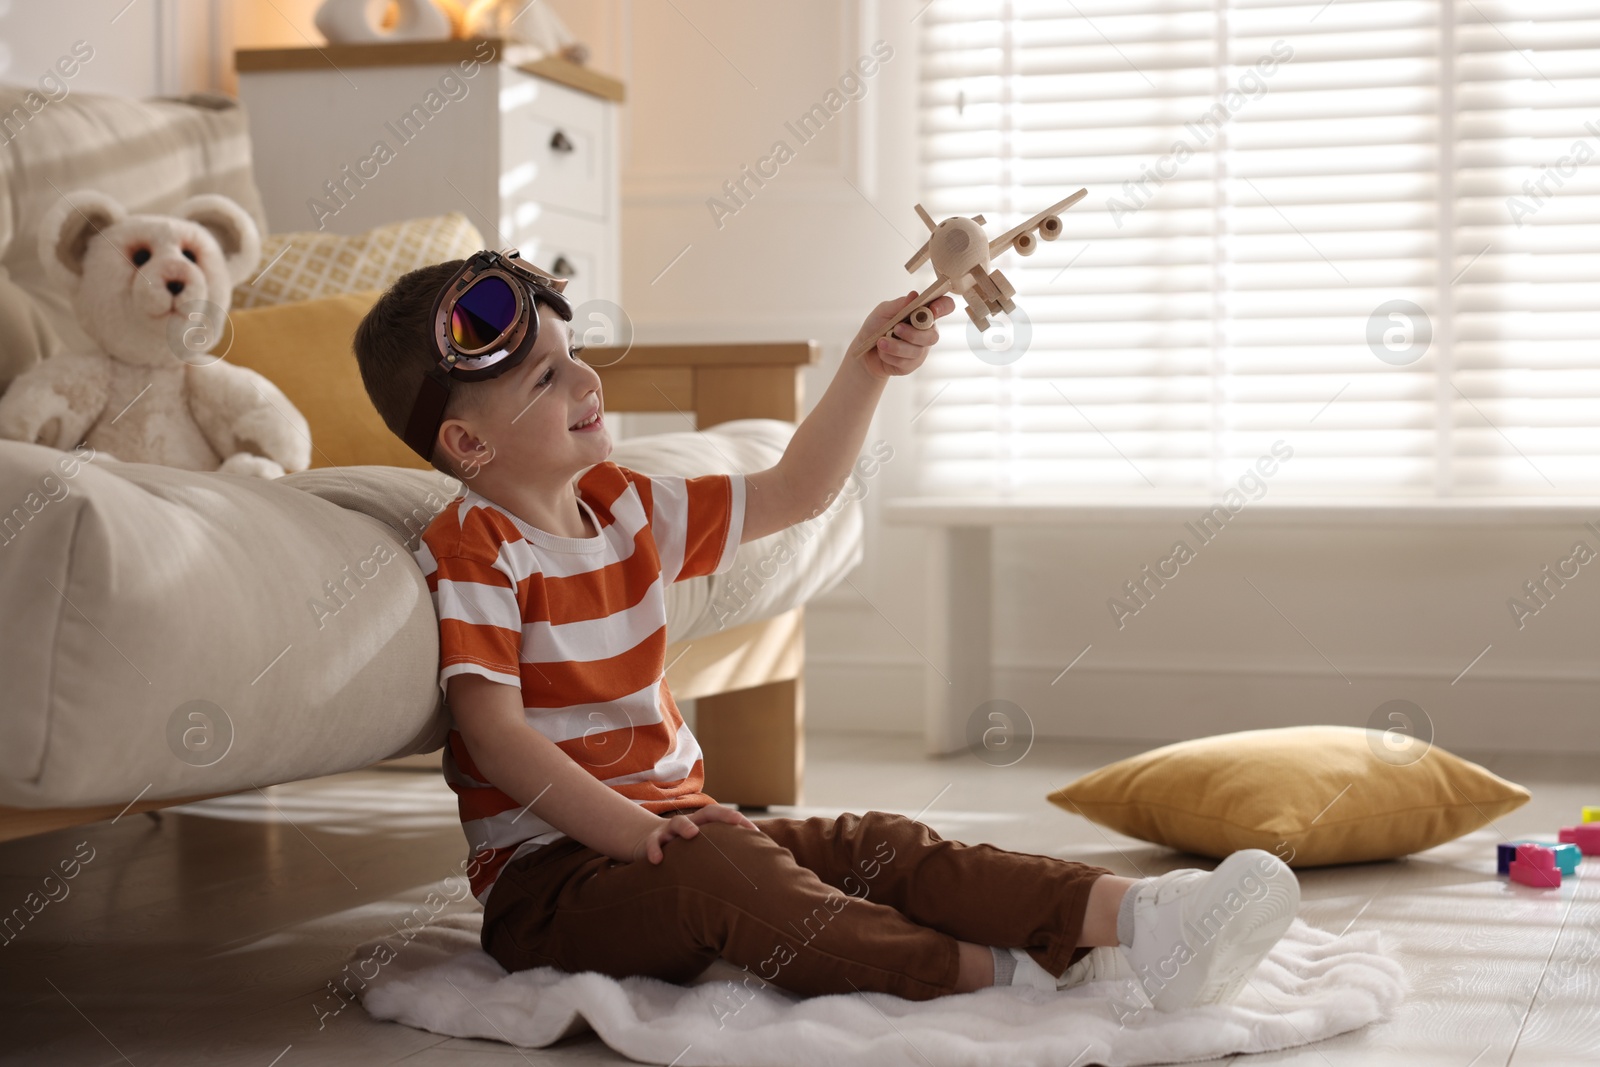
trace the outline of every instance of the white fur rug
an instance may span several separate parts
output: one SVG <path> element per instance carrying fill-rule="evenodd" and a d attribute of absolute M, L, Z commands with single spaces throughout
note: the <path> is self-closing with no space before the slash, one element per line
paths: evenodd
<path fill-rule="evenodd" d="M 596 973 L 567 974 L 546 967 L 509 974 L 478 946 L 482 912 L 446 912 L 407 941 L 398 936 L 360 946 L 352 957 L 364 962 L 363 1005 L 372 1016 L 447 1035 L 542 1047 L 592 1028 L 611 1049 L 636 1061 L 685 1067 L 696 1065 L 875 1067 L 1102 1064 L 1106 1067 L 1199 1060 L 1285 1048 L 1317 1041 L 1386 1018 L 1403 995 L 1402 968 L 1384 955 L 1378 934 L 1369 931 L 1337 937 L 1297 920 L 1234 1004 L 1166 1014 L 1153 1010 L 1130 983 L 1102 982 L 1051 995 L 1031 988 L 996 988 L 919 1002 L 879 993 L 800 998 L 747 977 L 749 973 L 719 960 L 687 987 L 639 977 L 619 981 Z"/>

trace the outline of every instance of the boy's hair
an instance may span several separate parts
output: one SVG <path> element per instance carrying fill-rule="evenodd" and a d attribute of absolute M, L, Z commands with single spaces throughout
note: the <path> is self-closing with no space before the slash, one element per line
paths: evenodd
<path fill-rule="evenodd" d="M 467 261 L 453 259 L 401 275 L 366 313 L 354 333 L 355 363 L 362 368 L 362 383 L 388 430 L 405 441 L 405 428 L 428 368 L 439 361 L 434 348 L 434 300 Z M 476 387 L 489 382 L 450 382 L 450 399 L 445 406 L 445 419 L 457 419 L 473 410 Z M 438 449 L 437 441 L 429 464 L 454 478 L 461 477 Z"/>
<path fill-rule="evenodd" d="M 439 360 L 432 339 L 432 309 L 439 293 L 466 263 L 459 259 L 415 269 L 399 278 L 375 303 L 359 324 L 353 338 L 354 351 L 367 394 L 388 428 L 403 440 L 413 404 L 428 369 Z M 443 418 L 459 418 L 473 413 L 493 379 L 477 382 L 452 381 Z M 436 444 L 429 461 L 434 468 L 453 477 L 460 478 Z"/>

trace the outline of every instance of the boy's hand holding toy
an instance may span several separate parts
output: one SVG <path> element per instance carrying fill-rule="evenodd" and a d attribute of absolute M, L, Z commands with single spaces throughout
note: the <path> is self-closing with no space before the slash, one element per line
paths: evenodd
<path fill-rule="evenodd" d="M 922 365 L 930 348 L 940 339 L 936 326 L 918 328 L 909 321 L 898 321 L 918 299 L 918 293 L 914 290 L 905 296 L 880 303 L 867 318 L 847 351 L 858 354 L 866 370 L 875 377 L 883 379 L 909 374 Z M 927 306 L 934 318 L 950 314 L 955 308 L 954 300 L 948 296 L 942 296 Z M 889 331 L 889 324 L 899 322 Z"/>
<path fill-rule="evenodd" d="M 968 317 L 980 332 L 988 329 L 990 315 L 1015 312 L 1015 289 L 1000 271 L 991 267 L 991 257 L 1009 250 L 1024 256 L 1032 255 L 1042 241 L 1056 241 L 1065 230 L 1059 214 L 1088 195 L 1082 188 L 993 240 L 987 236 L 984 216 L 953 216 L 936 224 L 920 203 L 913 207 L 929 232 L 929 237 L 904 266 L 914 274 L 924 263 L 932 263 L 938 279 L 920 294 L 878 305 L 846 352 L 861 357 L 868 372 L 879 379 L 910 373 L 926 358 L 927 348 L 939 339 L 933 321 L 955 310 L 951 294 L 963 296 Z"/>

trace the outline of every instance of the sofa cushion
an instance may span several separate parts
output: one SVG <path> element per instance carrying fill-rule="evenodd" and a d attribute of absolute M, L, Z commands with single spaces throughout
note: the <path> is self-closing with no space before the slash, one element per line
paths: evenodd
<path fill-rule="evenodd" d="M 313 469 L 285 476 L 279 483 L 319 497 L 350 511 L 357 512 L 386 525 L 410 552 L 416 548 L 422 532 L 444 504 L 461 494 L 461 481 L 432 469 L 418 470 L 389 466 L 367 465 L 363 466 Z"/>
<path fill-rule="evenodd" d="M 261 269 L 253 280 L 234 289 L 233 307 L 252 308 L 320 298 L 358 291 L 385 289 L 405 273 L 424 266 L 470 256 L 484 247 L 482 236 L 465 215 L 455 211 L 441 216 L 396 221 L 353 236 L 312 230 L 263 236 Z"/>
<path fill-rule="evenodd" d="M 37 252 L 37 223 L 63 194 L 86 186 L 108 194 L 132 212 L 168 213 L 190 195 L 205 192 L 224 194 L 239 203 L 265 232 L 264 210 L 251 171 L 251 147 L 245 111 L 234 98 L 208 92 L 179 98 L 143 100 L 75 91 L 34 113 L 21 133 L 0 145 L 0 186 L 6 190 L 10 211 L 0 212 L 0 261 L 16 283 L 34 297 L 65 344 L 87 344 L 75 320 L 68 295 L 45 281 Z M 0 85 L 0 114 L 13 112 L 32 90 L 26 87 Z"/>
<path fill-rule="evenodd" d="M 437 684 L 437 622 L 422 575 L 392 525 L 287 483 L 114 460 L 0 440 L 0 558 L 0 600 L 14 622 L 0 648 L 0 674 L 7 686 L 7 713 L 0 716 L 0 803 L 27 807 L 94 804 L 225 791 L 334 773 L 443 743 Z M 345 473 L 347 490 L 358 495 L 392 495 L 396 475 L 381 469 L 375 478 L 358 469 Z M 404 471 L 405 499 L 385 506 L 398 512 L 440 485 L 432 472 Z"/>

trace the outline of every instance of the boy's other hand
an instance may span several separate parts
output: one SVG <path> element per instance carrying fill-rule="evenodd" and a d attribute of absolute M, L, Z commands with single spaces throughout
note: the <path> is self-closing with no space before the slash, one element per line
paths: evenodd
<path fill-rule="evenodd" d="M 632 858 L 635 863 L 644 858 L 654 865 L 662 861 L 664 844 L 676 838 L 691 838 L 699 834 L 699 824 L 716 821 L 740 825 L 759 831 L 759 827 L 737 810 L 714 802 L 691 813 L 680 813 L 662 821 L 662 825 L 651 829 L 636 845 Z"/>
<path fill-rule="evenodd" d="M 900 322 L 889 336 L 880 339 L 860 356 L 864 366 L 874 377 L 885 378 L 909 374 L 925 361 L 929 348 L 939 340 L 937 326 L 921 331 L 908 322 Z M 879 333 L 917 299 L 918 293 L 914 290 L 906 296 L 880 303 L 869 315 L 847 351 L 854 352 Z M 927 305 L 936 319 L 949 314 L 956 308 L 953 298 L 946 293 Z"/>

